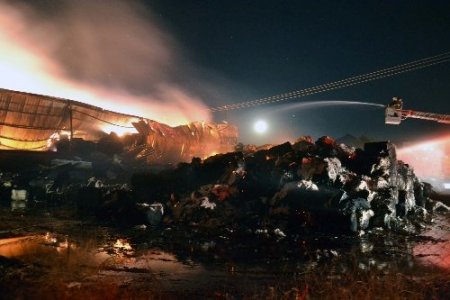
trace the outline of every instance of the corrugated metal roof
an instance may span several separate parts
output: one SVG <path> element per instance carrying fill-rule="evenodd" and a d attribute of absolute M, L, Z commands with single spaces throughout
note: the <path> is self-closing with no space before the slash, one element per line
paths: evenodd
<path fill-rule="evenodd" d="M 69 132 L 72 127 L 74 137 L 79 137 L 88 140 L 97 140 L 103 126 L 108 125 L 119 128 L 134 128 L 131 122 L 136 122 L 143 118 L 136 116 L 114 112 L 80 102 L 71 100 L 47 96 L 2 89 L 0 89 L 0 149 L 41 150 L 47 150 L 49 146 L 49 141 L 54 134 L 66 131 Z"/>

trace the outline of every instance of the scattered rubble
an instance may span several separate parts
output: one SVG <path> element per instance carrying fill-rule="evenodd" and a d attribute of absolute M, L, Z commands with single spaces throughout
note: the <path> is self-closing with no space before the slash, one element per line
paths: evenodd
<path fill-rule="evenodd" d="M 235 152 L 215 155 L 205 159 L 193 158 L 191 162 L 158 171 L 141 168 L 136 169 L 120 152 L 121 147 L 109 147 L 90 155 L 77 158 L 52 158 L 47 166 L 35 167 L 31 173 L 7 172 L 1 174 L 0 199 L 4 204 L 11 203 L 12 210 L 23 210 L 31 206 L 74 204 L 80 217 L 90 216 L 121 226 L 146 224 L 152 227 L 160 226 L 190 228 L 219 235 L 231 232 L 247 232 L 264 233 L 280 238 L 312 230 L 350 232 L 361 234 L 373 228 L 413 231 L 420 228 L 420 222 L 426 219 L 433 209 L 449 209 L 444 205 L 434 204 L 430 199 L 431 187 L 417 178 L 412 168 L 397 159 L 394 145 L 389 142 L 366 143 L 363 149 L 357 149 L 338 143 L 330 137 L 322 137 L 315 142 L 309 137 L 301 137 L 294 144 L 286 143 L 275 146 L 254 147 L 238 145 Z"/>
<path fill-rule="evenodd" d="M 240 151 L 211 157 L 201 162 L 194 159 L 191 164 L 182 164 L 178 168 L 159 175 L 134 174 L 132 184 L 138 197 L 146 196 L 159 202 L 178 194 L 176 207 L 171 203 L 166 204 L 169 217 L 165 219 L 165 223 L 211 229 L 222 230 L 226 228 L 260 230 L 269 228 L 271 232 L 299 233 L 303 230 L 345 230 L 361 234 L 366 230 L 377 227 L 389 229 L 407 228 L 411 220 L 424 220 L 431 190 L 414 175 L 413 170 L 407 164 L 396 159 L 395 147 L 390 142 L 366 143 L 364 150 L 338 145 L 331 137 L 323 137 L 314 143 L 309 137 L 301 138 L 293 145 L 289 143 L 258 150 L 254 147 L 239 147 Z"/>

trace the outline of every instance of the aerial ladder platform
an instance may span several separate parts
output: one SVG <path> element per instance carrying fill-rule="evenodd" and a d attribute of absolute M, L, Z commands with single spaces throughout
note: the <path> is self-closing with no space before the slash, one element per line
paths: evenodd
<path fill-rule="evenodd" d="M 427 120 L 450 125 L 450 115 L 433 113 L 416 111 L 414 110 L 403 110 L 403 100 L 398 97 L 394 97 L 391 103 L 386 106 L 385 113 L 385 124 L 398 125 L 404 120 L 408 118 Z"/>

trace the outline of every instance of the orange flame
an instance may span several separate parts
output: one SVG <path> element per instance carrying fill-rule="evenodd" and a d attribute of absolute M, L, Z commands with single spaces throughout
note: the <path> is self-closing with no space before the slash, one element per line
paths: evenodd
<path fill-rule="evenodd" d="M 106 133 L 108 133 L 108 134 L 113 132 L 117 134 L 117 136 L 121 137 L 126 135 L 129 134 L 138 133 L 136 129 L 134 128 L 127 128 L 119 127 L 112 125 L 106 124 L 101 127 L 101 130 Z"/>

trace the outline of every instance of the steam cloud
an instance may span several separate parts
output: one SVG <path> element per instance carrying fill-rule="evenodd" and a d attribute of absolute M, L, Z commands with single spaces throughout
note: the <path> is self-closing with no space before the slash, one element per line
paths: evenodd
<path fill-rule="evenodd" d="M 72 99 L 120 112 L 142 116 L 172 125 L 176 125 L 195 120 L 209 121 L 210 117 L 200 99 L 202 93 L 213 90 L 211 83 L 202 82 L 200 72 L 181 55 L 180 47 L 176 42 L 158 23 L 147 7 L 140 5 L 137 1 L 99 0 L 86 0 L 34 1 L 30 3 L 15 1 L 0 0 L 0 87 L 4 88 Z M 188 86 L 205 87 L 203 91 Z"/>
<path fill-rule="evenodd" d="M 427 181 L 431 179 L 436 180 L 450 180 L 450 136 L 448 134 L 435 139 L 422 141 L 418 143 L 401 148 L 397 152 L 397 157 L 411 165 L 414 169 L 417 176 Z"/>

